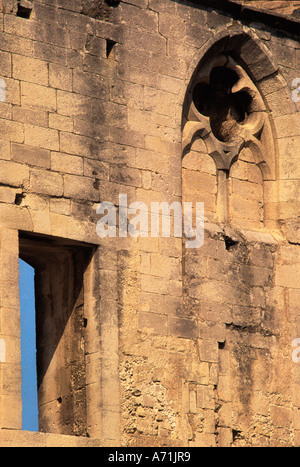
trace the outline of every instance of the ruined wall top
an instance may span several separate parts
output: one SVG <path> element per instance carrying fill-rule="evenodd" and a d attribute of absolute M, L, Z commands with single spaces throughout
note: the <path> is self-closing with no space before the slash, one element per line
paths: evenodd
<path fill-rule="evenodd" d="M 296 0 L 238 0 L 232 0 L 237 3 L 244 4 L 250 7 L 253 7 L 265 10 L 270 10 L 273 12 L 286 15 L 291 15 L 300 18 L 300 1 Z"/>

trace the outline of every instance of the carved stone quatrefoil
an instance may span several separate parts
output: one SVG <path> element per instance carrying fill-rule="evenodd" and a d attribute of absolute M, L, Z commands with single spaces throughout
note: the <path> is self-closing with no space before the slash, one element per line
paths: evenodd
<path fill-rule="evenodd" d="M 220 55 L 209 62 L 209 64 L 201 70 L 196 79 L 191 94 L 191 100 L 187 116 L 187 121 L 183 130 L 183 154 L 189 150 L 195 138 L 200 137 L 204 139 L 209 154 L 214 158 L 217 168 L 221 170 L 228 170 L 237 158 L 242 148 L 248 145 L 257 155 L 257 161 L 261 160 L 261 150 L 259 138 L 265 123 L 266 113 L 263 101 L 256 87 L 247 74 L 232 58 L 226 55 Z"/>

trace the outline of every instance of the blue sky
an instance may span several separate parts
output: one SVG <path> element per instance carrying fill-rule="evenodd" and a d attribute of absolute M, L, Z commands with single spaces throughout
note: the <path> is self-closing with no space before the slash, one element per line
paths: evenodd
<path fill-rule="evenodd" d="M 22 420 L 22 429 L 30 431 L 38 431 L 37 389 L 36 376 L 36 354 L 35 321 L 35 309 L 34 286 L 34 269 L 22 260 L 19 261 L 20 272 L 20 279 L 19 283 L 20 289 L 21 321 L 21 356 L 22 378 L 22 401 L 23 405 Z"/>

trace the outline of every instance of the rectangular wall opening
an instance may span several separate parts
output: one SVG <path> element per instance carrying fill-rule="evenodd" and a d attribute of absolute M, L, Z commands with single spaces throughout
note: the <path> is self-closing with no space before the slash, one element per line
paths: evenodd
<path fill-rule="evenodd" d="M 85 312 L 85 297 L 84 282 L 85 272 L 91 260 L 95 250 L 93 246 L 77 242 L 56 238 L 24 233 L 20 233 L 19 240 L 20 258 L 35 269 L 35 302 L 36 324 L 37 383 L 39 422 L 39 430 L 43 432 L 81 436 L 89 436 L 87 418 L 86 340 L 86 330 L 89 325 L 89 319 Z"/>

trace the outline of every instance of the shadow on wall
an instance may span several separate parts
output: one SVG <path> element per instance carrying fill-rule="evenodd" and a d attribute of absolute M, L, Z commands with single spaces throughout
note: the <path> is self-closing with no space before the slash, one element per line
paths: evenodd
<path fill-rule="evenodd" d="M 96 19 L 107 20 L 109 17 L 111 12 L 111 8 L 114 7 L 118 6 L 120 2 L 120 0 L 86 0 L 83 5 L 81 11 L 82 14 Z"/>

